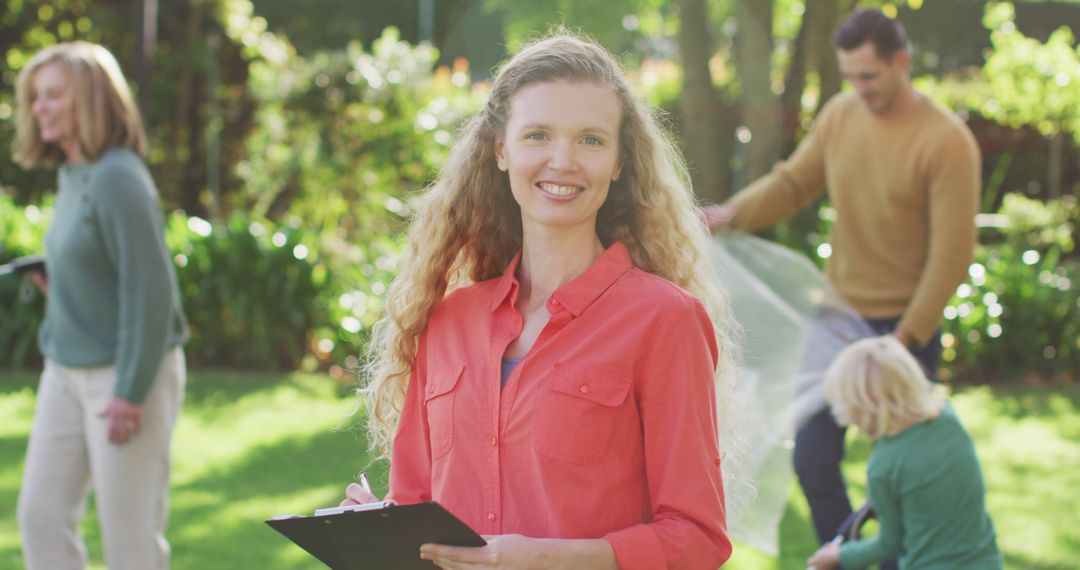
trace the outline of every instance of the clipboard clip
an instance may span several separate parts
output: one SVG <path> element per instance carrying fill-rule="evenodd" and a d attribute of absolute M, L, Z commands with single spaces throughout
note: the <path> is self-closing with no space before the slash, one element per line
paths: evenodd
<path fill-rule="evenodd" d="M 318 509 L 314 512 L 314 516 L 318 517 L 343 513 L 348 512 L 357 512 L 386 509 L 395 505 L 395 501 L 377 501 L 375 502 Z"/>

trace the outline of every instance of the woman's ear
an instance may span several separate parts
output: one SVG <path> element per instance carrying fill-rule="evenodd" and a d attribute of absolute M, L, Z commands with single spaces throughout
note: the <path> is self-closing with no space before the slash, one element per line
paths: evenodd
<path fill-rule="evenodd" d="M 507 171 L 507 167 L 505 163 L 505 147 L 503 137 L 497 137 L 494 144 L 494 153 L 499 170 L 505 172 Z"/>

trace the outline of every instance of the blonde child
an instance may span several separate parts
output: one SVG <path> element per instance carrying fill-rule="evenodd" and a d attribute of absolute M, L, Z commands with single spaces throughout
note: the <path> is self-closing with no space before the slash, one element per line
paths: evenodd
<path fill-rule="evenodd" d="M 899 569 L 1001 569 L 1003 563 L 996 544 L 994 527 L 985 507 L 985 487 L 973 443 L 945 398 L 937 396 L 915 358 L 896 338 L 887 336 L 861 340 L 844 350 L 826 372 L 826 397 L 839 424 L 856 426 L 875 442 L 868 464 L 868 496 L 880 524 L 880 533 L 873 538 L 823 546 L 807 562 L 818 570 L 825 570 L 841 565 L 850 570 L 898 557 Z"/>

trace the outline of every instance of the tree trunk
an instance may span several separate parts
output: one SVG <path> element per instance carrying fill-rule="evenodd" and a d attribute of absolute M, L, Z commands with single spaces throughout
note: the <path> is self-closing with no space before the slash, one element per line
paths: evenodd
<path fill-rule="evenodd" d="M 773 10 L 773 0 L 739 0 L 736 7 L 737 32 L 734 39 L 736 67 L 742 84 L 742 124 L 749 132 L 740 179 L 746 183 L 750 182 L 768 172 L 779 156 L 781 129 L 779 118 L 779 99 L 772 89 L 771 72 L 771 58 L 773 50 L 772 20 Z"/>
<path fill-rule="evenodd" d="M 1048 199 L 1056 199 L 1062 197 L 1062 186 L 1063 160 L 1066 132 L 1065 128 L 1060 128 L 1050 139 L 1050 146 L 1048 158 Z"/>
<path fill-rule="evenodd" d="M 802 109 L 802 98 L 808 83 L 808 77 L 813 73 L 818 79 L 819 97 L 815 111 L 819 110 L 826 101 L 838 92 L 842 85 L 831 40 L 832 33 L 842 16 L 846 14 L 851 0 L 807 0 L 790 67 L 786 75 L 784 92 L 781 98 L 781 117 L 782 125 L 781 156 L 786 157 L 793 152 L 800 138 L 800 117 Z"/>
<path fill-rule="evenodd" d="M 151 84 L 153 57 L 157 42 L 158 28 L 158 0 L 134 0 L 138 7 L 135 11 L 139 18 L 138 57 L 136 80 L 138 87 L 138 102 L 145 128 L 149 130 L 152 118 L 150 106 L 151 98 Z"/>
<path fill-rule="evenodd" d="M 831 41 L 831 36 L 835 28 L 847 15 L 853 7 L 853 0 L 820 0 L 815 3 L 821 6 L 819 24 L 821 34 L 818 45 L 818 71 L 820 79 L 820 96 L 818 102 L 818 110 L 833 96 L 840 91 L 842 81 Z"/>
<path fill-rule="evenodd" d="M 807 0 L 805 10 L 795 42 L 794 49 L 789 67 L 785 76 L 784 91 L 780 98 L 781 126 L 780 156 L 785 157 L 791 154 L 797 144 L 803 92 L 806 88 L 808 71 L 814 68 L 814 61 L 811 56 L 812 35 L 814 34 L 813 18 L 816 0 Z"/>
<path fill-rule="evenodd" d="M 730 188 L 727 166 L 730 162 L 730 145 L 724 145 L 725 133 L 721 127 L 718 98 L 714 89 L 708 63 L 712 52 L 712 44 L 708 29 L 707 9 L 704 0 L 680 0 L 680 25 L 679 41 L 683 72 L 683 83 L 680 99 L 680 124 L 686 158 L 696 193 L 703 201 L 720 202 L 730 194 Z"/>
<path fill-rule="evenodd" d="M 198 89 L 202 79 L 196 69 L 189 65 L 185 68 L 176 99 L 176 105 L 169 131 L 169 141 L 166 153 L 163 180 L 179 182 L 179 187 L 172 189 L 171 195 L 177 196 L 180 207 L 190 215 L 207 216 L 206 209 L 200 199 L 204 184 L 199 163 L 195 158 L 199 153 L 201 138 L 201 121 L 197 110 L 199 105 Z M 203 42 L 203 3 L 194 1 L 187 6 L 184 38 L 177 41 L 190 42 Z M 191 171 L 192 167 L 198 168 L 200 174 L 196 176 Z"/>

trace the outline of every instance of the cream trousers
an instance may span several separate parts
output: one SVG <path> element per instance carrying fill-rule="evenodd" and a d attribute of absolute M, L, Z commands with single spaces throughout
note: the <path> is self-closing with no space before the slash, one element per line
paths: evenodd
<path fill-rule="evenodd" d="M 181 347 L 167 351 L 141 411 L 142 429 L 124 445 L 117 445 L 108 441 L 108 419 L 99 416 L 111 399 L 116 367 L 68 368 L 47 360 L 40 382 L 18 506 L 18 516 L 25 564 L 28 570 L 82 570 L 87 564 L 86 548 L 78 528 L 89 493 L 93 490 L 100 523 L 106 564 L 110 570 L 153 570 L 169 568 L 169 545 L 164 536 L 168 507 L 171 434 L 182 404 L 187 369 Z"/>

